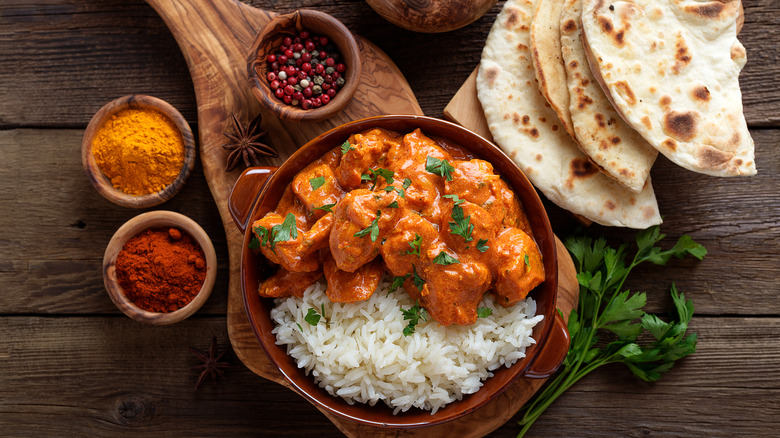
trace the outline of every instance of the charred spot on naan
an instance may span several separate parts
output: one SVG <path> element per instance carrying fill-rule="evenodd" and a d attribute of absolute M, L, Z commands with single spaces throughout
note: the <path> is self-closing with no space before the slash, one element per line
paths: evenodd
<path fill-rule="evenodd" d="M 636 96 L 635 94 L 627 82 L 623 81 L 617 81 L 613 85 L 618 95 L 620 95 L 627 104 L 631 106 L 635 105 L 637 102 Z"/>
<path fill-rule="evenodd" d="M 671 105 L 672 101 L 671 97 L 667 95 L 663 95 L 659 100 L 659 104 L 663 107 L 668 107 Z"/>
<path fill-rule="evenodd" d="M 498 77 L 499 73 L 499 69 L 496 67 L 490 67 L 485 70 L 485 78 L 487 82 L 490 87 L 494 86 L 495 82 L 495 81 Z"/>
<path fill-rule="evenodd" d="M 671 110 L 664 113 L 662 124 L 663 131 L 669 136 L 677 140 L 687 142 L 695 138 L 697 134 L 697 126 L 700 115 L 697 111 L 687 111 L 683 112 Z"/>
<path fill-rule="evenodd" d="M 570 19 L 565 22 L 561 28 L 561 31 L 567 34 L 568 34 L 572 33 L 576 31 L 578 27 L 576 22 L 572 19 Z"/>
<path fill-rule="evenodd" d="M 681 33 L 678 33 L 676 37 L 675 48 L 675 62 L 672 68 L 672 72 L 676 75 L 678 75 L 690 64 L 692 59 L 686 43 Z"/>
<path fill-rule="evenodd" d="M 724 166 L 734 158 L 734 154 L 720 150 L 709 145 L 702 145 L 696 152 L 696 157 L 700 166 L 704 168 L 714 169 L 715 168 L 719 168 Z"/>
<path fill-rule="evenodd" d="M 722 20 L 726 18 L 738 15 L 741 1 L 737 0 L 716 0 L 711 2 L 687 5 L 683 8 L 685 12 L 704 19 L 713 20 Z"/>
<path fill-rule="evenodd" d="M 572 188 L 577 180 L 584 180 L 600 173 L 598 166 L 586 158 L 575 158 L 570 161 L 569 177 L 567 180 L 567 187 Z"/>
<path fill-rule="evenodd" d="M 704 85 L 700 85 L 694 87 L 691 91 L 691 96 L 694 101 L 703 102 L 705 103 L 711 101 L 711 95 L 708 88 Z"/>
<path fill-rule="evenodd" d="M 663 147 L 671 151 L 676 151 L 677 147 L 677 143 L 674 139 L 668 138 L 661 143 Z"/>

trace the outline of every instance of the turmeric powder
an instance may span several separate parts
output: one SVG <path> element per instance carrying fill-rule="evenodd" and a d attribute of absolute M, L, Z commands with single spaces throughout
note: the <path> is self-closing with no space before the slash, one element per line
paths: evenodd
<path fill-rule="evenodd" d="M 104 123 L 93 139 L 93 155 L 99 167 L 106 177 L 111 180 L 113 187 L 131 195 L 143 195 L 158 192 L 174 181 L 180 172 L 184 162 L 184 143 L 180 132 L 172 120 L 162 113 L 153 109 L 125 109 L 117 113 Z"/>

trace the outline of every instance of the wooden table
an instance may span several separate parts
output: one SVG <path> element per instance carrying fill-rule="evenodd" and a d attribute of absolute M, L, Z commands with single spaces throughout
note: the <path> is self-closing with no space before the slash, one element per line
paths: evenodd
<path fill-rule="evenodd" d="M 223 379 L 195 390 L 197 360 L 187 347 L 206 349 L 214 335 L 223 349 L 229 347 L 226 325 L 227 253 L 224 230 L 201 170 L 197 168 L 182 192 L 159 208 L 182 212 L 202 224 L 215 243 L 221 268 L 215 291 L 203 309 L 185 322 L 169 327 L 146 327 L 120 314 L 105 294 L 100 269 L 103 251 L 115 229 L 140 212 L 118 207 L 104 200 L 89 184 L 83 172 L 79 152 L 82 134 L 92 114 L 113 97 L 135 93 L 157 96 L 178 107 L 197 132 L 196 102 L 188 70 L 177 44 L 153 9 L 141 0 L 42 0 L 5 0 L 0 5 L 0 256 L 0 435 L 7 436 L 254 436 L 339 436 L 341 432 L 303 398 L 238 366 Z M 640 383 L 621 366 L 607 367 L 586 378 L 555 403 L 533 428 L 528 436 L 776 436 L 780 423 L 780 364 L 780 182 L 780 36 L 777 28 L 780 6 L 775 0 L 745 0 L 746 24 L 741 38 L 748 51 L 749 62 L 741 77 L 745 110 L 756 143 L 757 177 L 737 179 L 717 179 L 680 170 L 661 157 L 652 175 L 669 241 L 687 233 L 710 250 L 704 262 L 673 261 L 668 268 L 648 267 L 639 270 L 628 287 L 649 292 L 649 310 L 663 314 L 669 307 L 668 290 L 673 280 L 697 307 L 691 329 L 699 334 L 699 350 L 656 384 Z M 284 1 L 258 0 L 252 5 L 284 13 L 301 6 L 315 7 L 333 15 L 387 52 L 407 77 L 426 115 L 438 116 L 478 62 L 482 46 L 502 1 L 474 25 L 439 35 L 414 34 L 387 23 L 361 0 Z M 564 212 L 548 204 L 556 233 L 566 235 L 578 225 Z M 632 239 L 632 231 L 592 226 L 588 232 L 616 241 Z M 491 435 L 513 437 L 520 429 L 513 419 Z M 241 365 L 231 353 L 228 360 Z"/>

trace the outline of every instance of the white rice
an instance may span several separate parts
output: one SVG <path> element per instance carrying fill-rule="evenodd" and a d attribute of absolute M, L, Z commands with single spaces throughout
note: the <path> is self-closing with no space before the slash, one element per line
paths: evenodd
<path fill-rule="evenodd" d="M 403 336 L 403 330 L 409 322 L 404 320 L 401 309 L 409 309 L 416 304 L 401 287 L 388 296 L 390 283 L 384 280 L 370 300 L 352 304 L 331 303 L 325 293 L 325 285 L 320 281 L 308 289 L 302 298 L 278 298 L 270 315 L 277 325 L 274 329 L 278 345 L 287 345 L 287 353 L 331 395 L 340 397 L 350 404 L 357 402 L 375 405 L 379 400 L 394 409 L 393 413 L 404 412 L 413 407 L 435 412 L 447 404 L 479 390 L 484 380 L 492 376 L 492 371 L 502 366 L 509 367 L 524 356 L 526 347 L 536 342 L 531 337 L 533 326 L 544 318 L 536 313 L 536 303 L 530 298 L 509 308 L 495 304 L 491 294 L 486 294 L 481 306 L 494 310 L 488 318 L 480 318 L 471 326 L 442 326 L 429 317 L 427 322 L 420 320 L 413 335 Z M 324 305 L 324 316 L 315 327 L 304 320 L 306 313 L 313 307 L 320 314 Z"/>

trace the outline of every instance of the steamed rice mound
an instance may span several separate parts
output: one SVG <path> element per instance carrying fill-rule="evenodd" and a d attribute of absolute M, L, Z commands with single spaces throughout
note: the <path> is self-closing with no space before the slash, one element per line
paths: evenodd
<path fill-rule="evenodd" d="M 331 395 L 340 397 L 350 404 L 357 402 L 374 405 L 380 400 L 393 409 L 393 413 L 404 412 L 413 407 L 434 412 L 447 404 L 479 390 L 484 380 L 492 376 L 492 371 L 502 366 L 509 367 L 524 356 L 526 347 L 536 342 L 531 337 L 533 327 L 544 318 L 536 313 L 536 304 L 530 297 L 509 308 L 495 304 L 491 294 L 486 294 L 480 307 L 487 307 L 493 310 L 492 316 L 478 319 L 472 326 L 442 326 L 429 317 L 427 322 L 420 320 L 413 335 L 403 336 L 403 330 L 409 322 L 404 320 L 401 309 L 409 309 L 416 304 L 401 287 L 388 296 L 390 283 L 384 279 L 370 300 L 347 304 L 330 302 L 325 293 L 325 285 L 320 281 L 305 291 L 303 299 L 293 297 L 276 299 L 271 315 L 276 325 L 273 331 L 279 345 L 286 345 L 288 354 Z M 325 314 L 316 326 L 309 324 L 304 318 L 311 307 Z"/>

